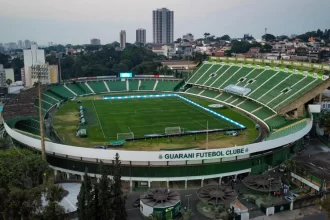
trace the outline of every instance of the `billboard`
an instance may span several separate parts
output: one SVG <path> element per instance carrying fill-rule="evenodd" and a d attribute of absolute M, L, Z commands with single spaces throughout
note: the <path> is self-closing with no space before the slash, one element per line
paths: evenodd
<path fill-rule="evenodd" d="M 134 75 L 130 72 L 125 72 L 127 73 L 120 73 L 120 78 L 132 78 L 133 76 Z"/>

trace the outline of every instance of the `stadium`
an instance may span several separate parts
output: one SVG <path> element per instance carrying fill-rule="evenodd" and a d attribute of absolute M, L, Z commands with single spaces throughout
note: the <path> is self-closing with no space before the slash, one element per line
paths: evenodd
<path fill-rule="evenodd" d="M 319 106 L 314 104 L 314 100 L 326 88 L 330 87 L 328 76 L 314 73 L 314 70 L 329 70 L 327 66 L 287 61 L 276 61 L 253 59 L 212 57 L 199 65 L 190 78 L 185 81 L 170 76 L 152 75 L 138 75 L 134 76 L 130 73 L 123 73 L 117 76 L 88 77 L 72 79 L 62 84 L 42 86 L 42 107 L 38 103 L 37 88 L 28 89 L 8 101 L 4 107 L 3 114 L 5 129 L 15 143 L 39 151 L 41 150 L 39 112 L 44 116 L 45 142 L 47 160 L 59 178 L 81 179 L 87 167 L 91 176 L 98 178 L 98 164 L 101 160 L 111 169 L 115 154 L 119 152 L 122 168 L 122 179 L 130 188 L 170 186 L 175 183 L 186 188 L 195 184 L 203 186 L 204 182 L 220 182 L 222 177 L 260 173 L 277 166 L 287 159 L 300 148 L 313 125 L 313 112 L 319 111 Z M 302 70 L 302 67 L 310 67 L 311 71 Z"/>

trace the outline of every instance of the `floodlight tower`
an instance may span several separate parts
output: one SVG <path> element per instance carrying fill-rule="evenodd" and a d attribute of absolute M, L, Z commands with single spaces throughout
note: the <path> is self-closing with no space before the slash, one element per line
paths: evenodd
<path fill-rule="evenodd" d="M 37 79 L 38 87 L 39 107 L 39 114 L 40 130 L 41 148 L 42 156 L 43 160 L 46 160 L 45 144 L 44 131 L 44 123 L 42 111 L 42 103 L 41 90 L 41 86 L 42 80 L 46 80 L 48 81 L 49 76 L 48 72 L 49 70 L 47 65 L 33 65 L 31 68 L 31 75 L 32 79 Z"/>

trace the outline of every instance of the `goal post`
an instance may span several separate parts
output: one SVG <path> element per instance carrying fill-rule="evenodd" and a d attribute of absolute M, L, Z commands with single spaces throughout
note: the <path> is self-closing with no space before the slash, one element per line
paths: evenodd
<path fill-rule="evenodd" d="M 134 133 L 132 132 L 128 132 L 130 133 L 117 133 L 117 140 L 123 140 L 130 139 L 134 139 Z"/>
<path fill-rule="evenodd" d="M 165 130 L 165 134 L 168 135 L 177 134 L 181 134 L 181 127 L 166 127 Z"/>

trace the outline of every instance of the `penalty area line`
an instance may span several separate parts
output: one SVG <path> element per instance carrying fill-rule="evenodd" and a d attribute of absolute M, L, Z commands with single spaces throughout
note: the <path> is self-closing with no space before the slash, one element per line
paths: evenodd
<path fill-rule="evenodd" d="M 103 130 L 103 128 L 100 121 L 98 114 L 95 107 L 94 100 L 92 100 L 93 106 L 95 112 L 100 126 L 103 134 L 104 138 L 106 138 L 105 134 Z"/>

